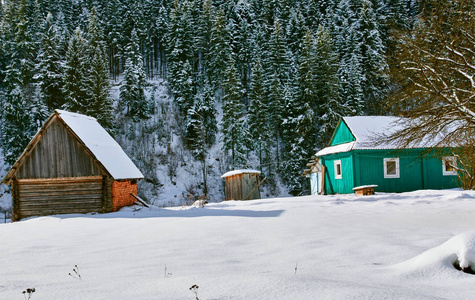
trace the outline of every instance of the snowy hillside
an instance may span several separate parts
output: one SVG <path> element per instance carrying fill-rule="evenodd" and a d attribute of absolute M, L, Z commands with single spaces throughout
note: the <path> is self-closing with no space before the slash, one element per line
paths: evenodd
<path fill-rule="evenodd" d="M 350 196 L 314 196 L 267 199 L 243 202 L 232 201 L 210 204 L 203 208 L 187 206 L 183 207 L 142 209 L 127 208 L 117 213 L 98 215 L 67 215 L 34 218 L 15 223 L 0 224 L 0 299 L 22 299 L 22 292 L 29 288 L 36 288 L 30 299 L 195 299 L 195 294 L 190 288 L 195 284 L 198 299 L 463 299 L 471 299 L 475 276 L 455 270 L 453 263 L 463 266 L 475 264 L 475 220 L 472 215 L 475 208 L 475 191 L 448 190 L 444 191 L 422 191 L 400 194 L 384 194 L 362 197 Z"/>
<path fill-rule="evenodd" d="M 148 201 L 158 206 L 174 206 L 186 204 L 191 204 L 194 200 L 203 195 L 203 164 L 193 156 L 191 151 L 186 147 L 186 142 L 180 134 L 180 124 L 182 120 L 169 94 L 166 81 L 158 79 L 149 82 L 150 87 L 147 91 L 147 98 L 152 100 L 154 107 L 154 113 L 150 119 L 134 123 L 123 115 L 118 115 L 117 120 L 118 128 L 115 138 L 144 174 L 146 178 L 139 182 L 139 194 Z M 206 162 L 207 185 L 209 201 L 216 202 L 224 200 L 224 181 L 221 177 L 227 170 L 224 157 L 222 136 L 218 135 L 216 143 L 207 152 Z M 287 190 L 280 181 L 276 180 L 270 185 L 265 184 L 261 187 L 262 197 L 279 196 L 288 196 Z M 120 79 L 112 85 L 111 96 L 118 102 L 120 86 Z M 258 159 L 251 155 L 248 159 L 249 166 L 258 166 Z M 219 121 L 222 115 L 222 107 L 217 107 Z"/>

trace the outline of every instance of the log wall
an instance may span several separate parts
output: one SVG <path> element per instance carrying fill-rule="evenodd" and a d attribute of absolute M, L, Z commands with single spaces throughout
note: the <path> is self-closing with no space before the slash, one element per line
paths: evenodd
<path fill-rule="evenodd" d="M 13 208 L 13 214 L 15 220 L 32 216 L 36 216 L 57 214 L 80 213 L 101 212 L 103 205 L 103 176 L 92 176 L 88 177 L 51 179 L 26 179 L 13 181 L 13 188 L 16 192 L 14 198 L 19 197 Z"/>

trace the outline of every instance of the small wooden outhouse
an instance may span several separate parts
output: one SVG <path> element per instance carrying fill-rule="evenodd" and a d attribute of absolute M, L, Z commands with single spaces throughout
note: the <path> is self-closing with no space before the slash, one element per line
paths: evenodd
<path fill-rule="evenodd" d="M 12 186 L 12 220 L 17 221 L 23 218 L 34 216 L 73 213 L 106 212 L 116 211 L 124 206 L 131 205 L 135 202 L 133 195 L 137 195 L 137 180 L 143 178 L 142 174 L 126 154 L 120 146 L 94 118 L 79 114 L 56 110 L 47 120 L 1 182 Z"/>
<path fill-rule="evenodd" d="M 224 174 L 221 177 L 225 179 L 225 189 L 226 195 L 225 200 L 243 200 L 260 199 L 259 182 L 259 177 L 260 171 L 252 170 L 234 170 L 236 171 L 231 171 Z"/>

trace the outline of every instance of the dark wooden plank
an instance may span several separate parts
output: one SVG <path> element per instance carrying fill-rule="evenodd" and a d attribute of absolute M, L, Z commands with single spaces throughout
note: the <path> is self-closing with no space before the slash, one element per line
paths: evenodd
<path fill-rule="evenodd" d="M 22 216 L 23 218 L 35 216 L 42 216 L 60 214 L 82 214 L 94 212 L 97 212 L 97 210 L 93 209 L 72 210 L 62 211 L 53 210 L 49 209 L 43 209 L 45 210 L 35 211 L 22 211 Z"/>
<path fill-rule="evenodd" d="M 21 194 L 38 193 L 44 193 L 50 191 L 64 193 L 72 192 L 77 191 L 94 191 L 100 193 L 102 193 L 102 186 L 95 183 L 93 184 L 89 184 L 80 186 L 62 185 L 57 185 L 53 187 L 40 185 L 38 186 L 22 186 L 20 190 Z"/>
<path fill-rule="evenodd" d="M 19 168 L 17 172 L 17 178 L 21 179 L 30 178 L 76 177 L 94 175 L 101 175 L 101 169 L 94 159 L 80 142 L 75 140 L 76 139 L 56 118 L 49 127 L 36 137 L 38 140 L 31 152 L 25 159 L 23 164 Z"/>
<path fill-rule="evenodd" d="M 77 211 L 85 209 L 90 209 L 99 212 L 101 211 L 101 206 L 94 202 L 86 202 L 88 203 L 84 203 L 72 205 L 62 205 L 58 204 L 52 205 L 47 204 L 43 205 L 21 205 L 20 208 L 20 213 L 23 211 L 32 211 L 30 212 L 45 210 L 55 210 L 59 212 L 66 211 L 75 210 Z"/>
<path fill-rule="evenodd" d="M 56 178 L 50 178 L 28 179 L 19 179 L 18 181 L 20 185 L 23 184 L 38 184 L 59 183 L 63 182 L 67 183 L 74 182 L 76 183 L 81 182 L 96 181 L 98 182 L 102 180 L 102 176 L 86 176 L 82 177 L 78 177 Z"/>

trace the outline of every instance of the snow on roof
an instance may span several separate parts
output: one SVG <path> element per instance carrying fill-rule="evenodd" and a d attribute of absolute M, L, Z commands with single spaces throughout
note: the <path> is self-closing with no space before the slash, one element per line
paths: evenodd
<path fill-rule="evenodd" d="M 259 174 L 262 172 L 255 170 L 249 169 L 245 169 L 243 170 L 238 170 L 230 171 L 222 175 L 221 178 L 224 178 L 232 176 L 246 173 L 255 174 Z"/>
<path fill-rule="evenodd" d="M 323 149 L 316 153 L 316 155 L 317 157 L 326 155 L 331 154 L 338 153 L 347 152 L 352 150 L 356 142 L 354 141 L 352 142 L 346 143 L 338 145 L 327 147 Z"/>
<path fill-rule="evenodd" d="M 384 142 L 386 143 L 377 142 L 378 136 L 387 136 L 403 129 L 410 119 L 403 119 L 405 118 L 386 116 L 355 116 L 353 117 L 343 117 L 342 119 L 348 127 L 355 138 L 355 141 L 328 147 L 325 148 L 316 153 L 316 156 L 320 156 L 337 153 L 346 152 L 353 150 L 386 149 L 399 149 L 402 147 L 395 142 Z M 409 145 L 409 148 L 426 148 L 434 146 L 444 137 L 442 133 L 439 138 L 423 141 Z"/>
<path fill-rule="evenodd" d="M 64 121 L 104 167 L 114 179 L 139 179 L 144 178 L 144 176 L 127 155 L 122 148 L 98 122 L 95 118 L 90 117 L 83 115 L 60 110 L 55 110 L 59 117 Z"/>
<path fill-rule="evenodd" d="M 357 116 L 355 117 L 343 117 L 344 122 L 345 122 L 355 138 L 357 139 L 353 149 L 380 149 L 397 148 L 397 146 L 387 144 L 375 145 L 375 139 L 380 135 L 395 133 L 398 129 L 402 129 L 400 123 L 402 119 L 398 117 L 378 116 Z"/>

